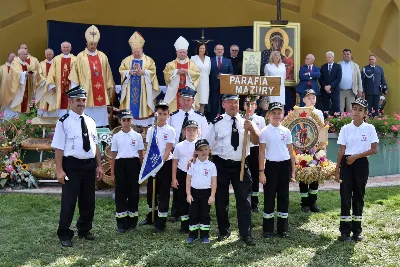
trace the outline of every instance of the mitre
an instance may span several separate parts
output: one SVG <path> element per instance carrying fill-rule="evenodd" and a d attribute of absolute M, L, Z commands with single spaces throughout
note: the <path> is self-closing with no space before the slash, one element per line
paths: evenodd
<path fill-rule="evenodd" d="M 189 44 L 188 42 L 184 37 L 180 36 L 176 41 L 174 45 L 176 50 L 176 51 L 183 50 L 188 50 Z"/>
<path fill-rule="evenodd" d="M 97 27 L 93 25 L 87 29 L 85 33 L 85 37 L 87 42 L 91 42 L 98 43 L 100 38 L 100 33 Z"/>
<path fill-rule="evenodd" d="M 144 45 L 145 41 L 144 39 L 139 32 L 136 31 L 130 38 L 129 41 L 128 41 L 132 49 L 142 48 Z"/>

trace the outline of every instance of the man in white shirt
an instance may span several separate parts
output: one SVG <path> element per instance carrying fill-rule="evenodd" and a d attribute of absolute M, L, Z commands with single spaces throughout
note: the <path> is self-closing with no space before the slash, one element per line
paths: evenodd
<path fill-rule="evenodd" d="M 342 78 L 339 85 L 340 91 L 340 110 L 342 114 L 346 108 L 346 112 L 351 112 L 351 102 L 355 100 L 357 97 L 361 97 L 363 91 L 362 86 L 361 73 L 359 67 L 356 63 L 352 61 L 352 57 L 351 50 L 347 48 L 343 50 L 343 61 L 339 62 L 342 68 Z"/>
<path fill-rule="evenodd" d="M 218 241 L 226 240 L 230 235 L 230 226 L 228 213 L 229 201 L 229 185 L 231 182 L 235 193 L 240 239 L 248 245 L 256 245 L 252 237 L 252 232 L 251 219 L 252 221 L 250 196 L 252 188 L 252 179 L 246 163 L 245 167 L 243 181 L 240 181 L 240 175 L 244 134 L 245 130 L 249 132 L 246 148 L 246 156 L 250 155 L 250 142 L 256 145 L 259 141 L 259 131 L 255 123 L 242 118 L 239 113 L 239 97 L 236 95 L 222 95 L 222 105 L 226 113 L 214 119 L 206 138 L 211 147 L 213 161 L 217 168 L 218 173 L 216 199 L 216 210 L 219 232 Z"/>

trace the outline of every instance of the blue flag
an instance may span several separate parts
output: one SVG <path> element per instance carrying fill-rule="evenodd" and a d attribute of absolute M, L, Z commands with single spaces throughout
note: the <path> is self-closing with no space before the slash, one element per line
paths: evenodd
<path fill-rule="evenodd" d="M 153 127 L 153 133 L 152 133 L 150 142 L 148 142 L 146 155 L 140 171 L 138 183 L 140 184 L 151 176 L 155 176 L 162 166 L 163 165 L 162 156 L 159 149 L 157 142 L 156 133 L 157 127 L 155 124 Z"/>

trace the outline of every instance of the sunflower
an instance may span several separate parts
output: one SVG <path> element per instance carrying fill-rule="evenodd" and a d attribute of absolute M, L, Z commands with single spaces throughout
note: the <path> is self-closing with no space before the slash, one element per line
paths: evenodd
<path fill-rule="evenodd" d="M 23 162 L 19 159 L 16 159 L 14 162 L 14 166 L 20 166 L 22 163 Z"/>
<path fill-rule="evenodd" d="M 29 168 L 30 167 L 26 164 L 24 164 L 20 167 L 24 170 L 28 170 Z"/>

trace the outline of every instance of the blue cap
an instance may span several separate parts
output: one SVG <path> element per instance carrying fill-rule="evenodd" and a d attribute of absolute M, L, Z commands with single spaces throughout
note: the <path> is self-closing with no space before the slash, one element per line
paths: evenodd
<path fill-rule="evenodd" d="M 193 89 L 189 87 L 185 87 L 180 90 L 180 96 L 184 97 L 193 98 L 194 98 L 197 92 Z"/>
<path fill-rule="evenodd" d="M 126 118 L 133 118 L 132 111 L 128 109 L 123 109 L 119 111 L 118 116 L 119 119 Z"/>
<path fill-rule="evenodd" d="M 195 150 L 199 150 L 201 147 L 205 146 L 209 146 L 209 144 L 207 140 L 205 139 L 202 139 L 198 140 L 195 144 Z"/>
<path fill-rule="evenodd" d="M 278 109 L 283 110 L 283 107 L 281 103 L 279 102 L 273 102 L 271 103 L 270 103 L 268 107 L 268 111 L 273 111 L 271 110 Z"/>
<path fill-rule="evenodd" d="M 164 107 L 169 108 L 169 104 L 166 102 L 162 100 L 160 101 L 155 105 L 155 109 L 159 108 L 160 107 Z"/>
<path fill-rule="evenodd" d="M 365 108 L 368 108 L 368 104 L 367 100 L 366 100 L 362 98 L 358 98 L 350 104 L 354 105 L 352 104 L 357 104 Z"/>
<path fill-rule="evenodd" d="M 315 91 L 312 89 L 306 89 L 305 91 L 305 95 L 303 96 L 306 96 L 312 94 L 316 95 Z"/>
<path fill-rule="evenodd" d="M 192 120 L 189 120 L 184 124 L 183 128 L 188 128 L 186 127 L 193 128 L 198 128 L 198 124 L 196 121 Z"/>
<path fill-rule="evenodd" d="M 239 96 L 234 94 L 225 94 L 223 95 L 222 96 L 222 101 L 227 100 L 239 100 Z"/>
<path fill-rule="evenodd" d="M 87 94 L 85 90 L 81 86 L 77 86 L 67 91 L 66 93 L 69 99 L 70 98 L 82 98 L 86 99 L 87 98 Z"/>

